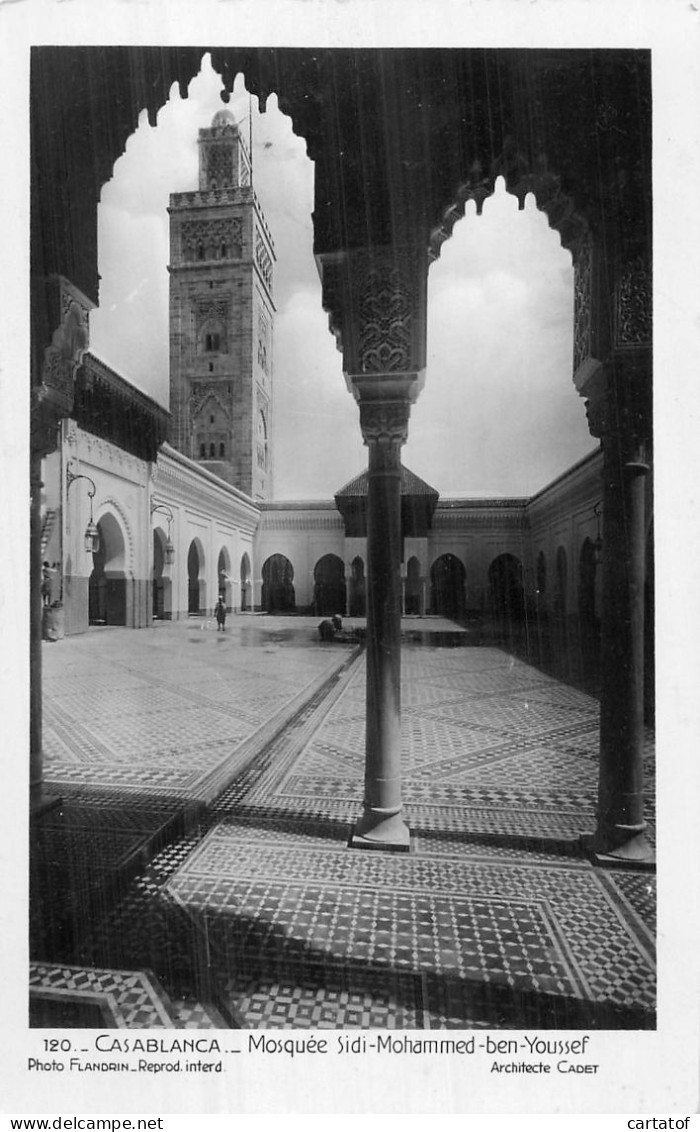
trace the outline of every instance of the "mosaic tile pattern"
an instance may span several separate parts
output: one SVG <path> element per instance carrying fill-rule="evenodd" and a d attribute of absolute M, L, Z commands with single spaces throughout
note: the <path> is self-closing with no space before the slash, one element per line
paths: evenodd
<path fill-rule="evenodd" d="M 66 965 L 54 966 L 49 964 L 33 963 L 30 967 L 29 992 L 40 995 L 61 994 L 78 1000 L 82 997 L 92 1001 L 102 999 L 112 1021 L 112 1025 L 118 1028 L 173 1028 L 174 1020 L 167 998 L 152 976 L 142 971 L 95 970 Z"/>
<path fill-rule="evenodd" d="M 654 996 L 653 958 L 640 935 L 641 923 L 631 921 L 614 902 L 602 898 L 596 871 L 585 865 L 527 867 L 486 858 L 464 862 L 419 855 L 352 854 L 339 847 L 301 848 L 292 836 L 272 844 L 263 832 L 218 825 L 168 882 L 165 890 L 205 924 L 224 968 L 238 972 L 228 983 L 233 1008 L 251 1024 L 279 1024 L 284 1012 L 279 1002 L 272 1015 L 260 1008 L 272 971 L 292 973 L 306 988 L 303 999 L 318 1006 L 329 977 L 337 979 L 353 965 L 362 964 L 378 978 L 380 971 L 405 974 L 416 1005 L 416 979 L 431 977 L 435 992 L 423 1003 L 431 1027 L 449 1023 L 438 1007 L 443 982 L 455 985 L 502 985 L 516 992 L 540 996 L 540 1010 L 546 1015 L 546 996 L 653 1012 Z M 286 1025 L 301 1025 L 296 1008 L 300 997 L 281 996 L 293 1012 L 286 1015 Z M 407 1025 L 404 1016 L 386 1006 L 385 1025 Z M 472 996 L 466 995 L 460 1016 L 463 1026 Z"/>
<path fill-rule="evenodd" d="M 518 834 L 530 827 L 537 836 L 572 837 L 594 830 L 597 799 L 598 702 L 578 690 L 562 686 L 552 678 L 495 649 L 443 650 L 405 647 L 402 664 L 403 799 L 412 825 L 449 829 L 465 825 L 477 831 L 500 829 L 505 833 Z M 333 709 L 285 776 L 277 774 L 277 785 L 263 778 L 245 800 L 309 813 L 309 799 L 313 799 L 313 810 L 339 816 L 346 804 L 350 821 L 361 790 L 364 761 L 364 670 L 360 661 Z M 648 775 L 653 782 L 653 740 L 649 737 Z M 647 798 L 649 819 L 653 821 L 653 792 L 650 787 Z M 454 695 L 461 682 L 463 695 Z"/>
<path fill-rule="evenodd" d="M 252 976 L 242 970 L 228 980 L 225 988 L 227 995 L 237 1003 L 247 1028 L 366 1029 L 414 1029 L 423 1027 L 420 982 L 414 978 L 394 972 L 374 971 L 366 967 L 362 974 L 341 969 L 337 971 L 324 969 L 321 980 L 315 979 L 301 968 L 290 968 L 287 980 Z"/>
<path fill-rule="evenodd" d="M 195 1029 L 216 1026 L 335 1028 L 649 1027 L 654 1025 L 654 876 L 594 869 L 583 857 L 579 836 L 593 830 L 597 771 L 597 702 L 496 649 L 404 647 L 402 667 L 404 794 L 412 839 L 411 854 L 349 852 L 346 841 L 361 810 L 364 751 L 365 674 L 363 657 L 329 679 L 329 655 L 337 668 L 351 653 L 295 646 L 285 638 L 234 653 L 231 636 L 218 651 L 206 629 L 175 629 L 188 644 L 179 662 L 163 670 L 161 642 L 128 659 L 115 647 L 86 671 L 87 652 L 55 677 L 49 709 L 64 795 L 93 812 L 82 842 L 63 847 L 73 859 L 99 845 L 100 819 L 122 804 L 136 834 L 147 813 L 148 791 L 170 814 L 218 765 L 217 742 L 270 713 L 271 696 L 312 689 L 281 731 L 271 730 L 179 838 L 150 854 L 132 880 L 86 928 L 77 943 L 82 969 L 152 970 L 167 989 L 174 1025 Z M 120 734 L 127 747 L 142 732 L 145 751 L 114 760 L 113 779 L 101 781 L 113 737 L 115 673 L 132 694 Z M 161 750 L 174 754 L 169 777 L 155 738 L 165 702 L 189 718 L 182 742 L 172 734 Z M 200 749 L 194 716 L 209 712 L 213 723 Z M 109 707 L 98 722 L 78 705 L 100 701 Z M 119 865 L 118 838 L 105 857 Z M 135 779 L 148 762 L 145 794 Z M 653 737 L 649 735 L 647 764 L 653 769 Z M 181 686 L 184 694 L 176 707 L 169 696 Z M 126 1024 L 147 1026 L 147 1012 Z M 88 687 L 105 695 L 82 701 Z M 653 817 L 653 782 L 650 777 L 649 814 Z"/>
<path fill-rule="evenodd" d="M 292 715 L 315 686 L 331 676 L 352 650 L 348 647 L 329 650 L 289 643 L 242 650 L 233 630 L 225 639 L 207 630 L 199 631 L 184 623 L 134 634 L 120 629 L 70 639 L 58 649 L 44 651 L 44 769 L 47 786 L 54 789 L 75 783 L 113 789 L 147 789 L 175 797 L 198 797 L 200 784 L 219 767 L 235 762 L 242 744 L 260 735 L 260 743 L 269 739 L 266 729 L 272 720 Z M 128 638 L 128 660 L 125 656 L 125 634 Z"/>

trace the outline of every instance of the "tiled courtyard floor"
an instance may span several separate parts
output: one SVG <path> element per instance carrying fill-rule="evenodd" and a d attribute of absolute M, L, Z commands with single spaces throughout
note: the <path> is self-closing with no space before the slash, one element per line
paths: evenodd
<path fill-rule="evenodd" d="M 66 994 L 104 1004 L 98 1025 L 182 1026 L 455 1028 L 491 1027 L 647 1028 L 654 1025 L 654 874 L 594 868 L 581 852 L 580 835 L 594 831 L 599 710 L 596 701 L 495 648 L 459 647 L 456 638 L 433 636 L 442 646 L 406 642 L 402 662 L 404 796 L 413 845 L 407 855 L 348 849 L 350 831 L 362 808 L 365 657 L 349 644 L 318 642 L 314 619 L 230 618 L 225 635 L 198 621 L 135 632 L 102 629 L 44 647 L 46 785 L 64 801 L 41 825 L 35 857 L 40 863 L 37 898 L 51 877 L 61 928 L 45 928 L 53 903 L 42 893 L 43 921 L 36 926 L 32 983 L 45 1004 Z M 648 737 L 649 820 L 653 827 L 653 741 Z"/>

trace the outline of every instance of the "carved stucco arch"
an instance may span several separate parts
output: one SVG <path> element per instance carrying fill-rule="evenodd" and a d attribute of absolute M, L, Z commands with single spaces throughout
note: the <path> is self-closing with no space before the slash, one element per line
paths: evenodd
<path fill-rule="evenodd" d="M 121 532 L 124 544 L 124 573 L 126 578 L 134 578 L 135 574 L 134 559 L 134 540 L 130 522 L 123 506 L 114 496 L 109 496 L 100 503 L 95 514 L 95 520 L 97 524 L 109 513 L 114 517 Z"/>
<path fill-rule="evenodd" d="M 547 156 L 541 155 L 530 164 L 526 156 L 506 145 L 501 155 L 490 162 L 487 173 L 478 158 L 471 165 L 467 179 L 456 188 L 451 202 L 429 236 L 429 258 L 431 262 L 439 257 L 443 243 L 450 238 L 456 222 L 464 216 L 468 201 L 475 201 L 477 215 L 481 215 L 485 201 L 494 194 L 498 177 L 504 178 L 506 191 L 517 198 L 519 210 L 523 211 L 527 196 L 532 193 L 538 210 L 544 212 L 552 229 L 558 232 L 563 248 L 575 252 L 582 242 L 590 239 L 591 230 L 589 221 L 572 197 L 562 188 L 561 177 L 550 168 Z"/>
<path fill-rule="evenodd" d="M 501 156 L 491 162 L 489 170 L 486 175 L 478 159 L 472 164 L 469 177 L 456 190 L 452 203 L 445 211 L 439 224 L 431 231 L 428 254 L 430 264 L 439 258 L 443 244 L 451 238 L 455 224 L 464 217 L 467 202 L 475 201 L 477 215 L 481 215 L 485 201 L 494 194 L 497 180 L 503 177 L 506 192 L 517 198 L 519 211 L 523 211 L 528 194 L 533 196 L 537 209 L 545 214 L 551 229 L 558 233 L 562 248 L 571 252 L 574 279 L 572 375 L 576 374 L 590 357 L 592 346 L 593 226 L 570 195 L 562 188 L 561 177 L 550 168 L 546 156 L 540 155 L 531 165 L 523 154 L 506 146 Z"/>

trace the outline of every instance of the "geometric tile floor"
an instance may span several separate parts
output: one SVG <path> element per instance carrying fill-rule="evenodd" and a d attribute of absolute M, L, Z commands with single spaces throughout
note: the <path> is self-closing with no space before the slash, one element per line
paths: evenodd
<path fill-rule="evenodd" d="M 77 966 L 31 963 L 30 968 L 30 1016 L 34 1016 L 31 1025 L 53 1028 L 139 1028 L 156 1029 L 189 1028 L 204 1029 L 219 1028 L 225 1024 L 215 1011 L 195 1004 L 172 1002 L 152 972 L 85 969 Z"/>
<path fill-rule="evenodd" d="M 101 1025 L 119 1028 L 173 1028 L 174 1022 L 162 991 L 151 976 L 144 972 L 86 970 L 73 966 L 64 965 L 30 964 L 30 996 L 37 1001 L 50 1002 L 53 995 L 57 1001 L 67 999 L 79 1006 L 90 1003 L 98 1006 L 103 1014 Z"/>
<path fill-rule="evenodd" d="M 655 1023 L 654 874 L 596 870 L 581 854 L 579 834 L 593 831 L 597 764 L 597 702 L 496 648 L 404 646 L 402 657 L 403 794 L 412 843 L 408 855 L 348 850 L 348 836 L 361 808 L 364 734 L 364 656 L 322 645 L 300 625 L 267 653 L 295 711 L 268 741 L 260 713 L 254 720 L 265 742 L 237 768 L 225 787 L 178 835 L 153 853 L 105 909 L 80 930 L 72 956 L 87 968 L 153 971 L 173 1002 L 174 1025 L 228 1024 L 246 1027 L 361 1028 L 651 1028 Z M 184 740 L 155 719 L 160 701 L 140 657 L 122 667 L 133 707 L 119 734 L 147 736 L 141 760 L 146 765 L 158 727 L 175 742 L 175 769 L 182 768 L 188 742 L 196 762 L 201 752 L 193 726 Z M 239 649 L 226 666 L 229 717 L 236 728 L 236 704 L 249 714 L 266 698 L 247 684 L 249 672 L 268 677 L 264 639 Z M 87 802 L 97 780 L 105 790 L 109 758 L 98 754 L 104 735 L 92 720 L 90 735 L 100 772 L 94 777 L 80 729 L 74 762 L 55 760 L 56 778 L 81 793 L 80 776 L 62 777 L 70 765 L 83 766 Z M 48 689 L 74 717 L 79 716 L 84 655 L 60 694 L 58 673 Z M 653 737 L 647 736 L 648 820 L 653 831 Z M 171 667 L 157 677 L 172 693 L 177 686 L 177 649 L 170 647 Z M 120 671 L 116 638 L 113 653 L 99 657 L 104 688 L 110 671 Z M 182 697 L 191 705 L 204 693 L 187 680 Z M 111 790 L 139 802 L 135 781 L 124 791 L 118 778 Z M 158 769 L 147 790 L 169 799 Z M 199 647 L 172 626 L 187 658 Z M 221 719 L 206 738 L 216 760 Z M 351 664 L 329 681 L 329 658 Z M 300 673 L 306 681 L 307 704 L 298 688 Z M 59 737 L 70 747 L 70 728 Z"/>
<path fill-rule="evenodd" d="M 48 789 L 59 790 L 74 784 L 107 790 L 155 792 L 162 796 L 194 799 L 202 794 L 202 783 L 218 769 L 234 764 L 245 742 L 256 739 L 291 716 L 313 687 L 325 681 L 350 648 L 300 647 L 272 633 L 254 647 L 242 645 L 254 619 L 244 619 L 242 627 L 232 618 L 224 634 L 217 633 L 213 622 L 198 619 L 172 624 L 162 622 L 138 632 L 105 627 L 43 647 L 43 730 L 44 776 Z"/>

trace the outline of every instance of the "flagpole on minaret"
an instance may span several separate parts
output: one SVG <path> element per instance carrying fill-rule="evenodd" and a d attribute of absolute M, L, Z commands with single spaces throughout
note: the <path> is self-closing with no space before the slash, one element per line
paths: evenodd
<path fill-rule="evenodd" d="M 251 186 L 253 179 L 253 148 L 252 125 L 252 96 L 249 91 L 249 158 L 250 164 Z"/>

